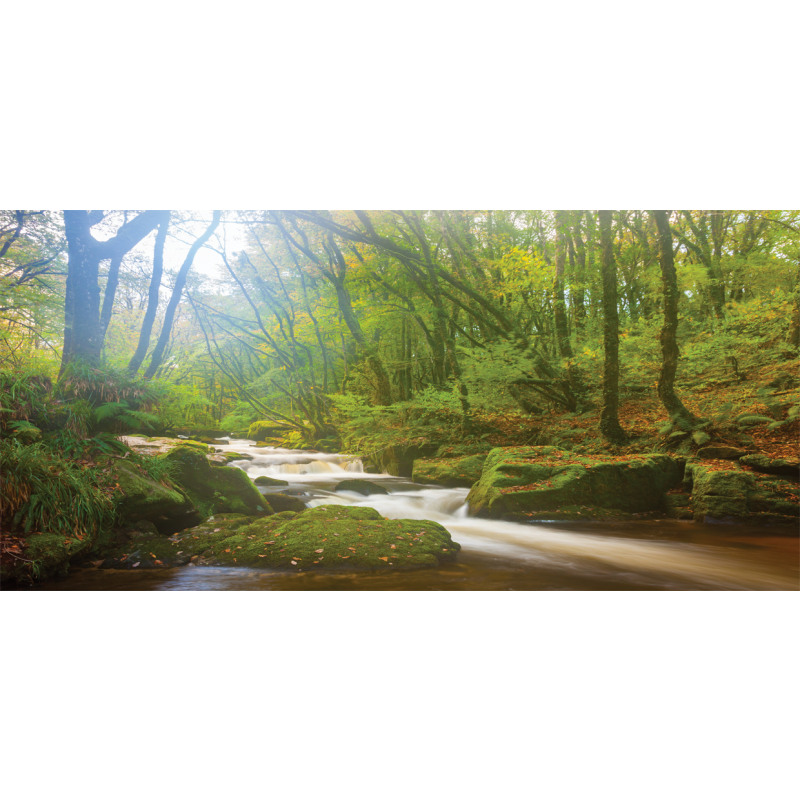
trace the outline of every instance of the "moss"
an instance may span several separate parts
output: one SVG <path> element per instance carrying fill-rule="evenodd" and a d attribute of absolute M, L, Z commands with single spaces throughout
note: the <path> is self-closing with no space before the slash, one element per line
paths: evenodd
<path fill-rule="evenodd" d="M 483 516 L 501 516 L 511 518 L 536 518 L 544 515 L 553 519 L 552 512 L 569 513 L 567 509 L 596 509 L 595 514 L 601 516 L 599 509 L 609 510 L 613 513 L 634 514 L 665 509 L 665 493 L 681 480 L 682 462 L 662 454 L 648 454 L 619 457 L 576 455 L 550 446 L 499 448 L 491 451 L 484 464 L 480 479 L 472 488 L 467 499 L 473 512 Z M 582 512 L 578 518 L 586 518 Z"/>
<path fill-rule="evenodd" d="M 186 447 L 177 447 L 159 457 L 174 464 L 175 480 L 201 510 L 211 513 L 270 514 L 272 509 L 244 471 L 236 467 L 222 466 L 212 467 L 204 455 L 194 449 Z"/>
<path fill-rule="evenodd" d="M 296 514 L 285 512 L 234 527 L 218 525 L 212 522 L 180 536 L 180 546 L 198 555 L 204 563 L 256 566 L 302 570 L 345 570 L 406 569 L 431 566 L 453 560 L 461 547 L 452 541 L 448 532 L 435 522 L 414 520 L 385 520 L 375 509 L 338 506 L 322 506 Z"/>
<path fill-rule="evenodd" d="M 179 490 L 152 479 L 132 464 L 125 462 L 116 461 L 113 468 L 121 495 L 118 499 L 116 506 L 117 517 L 124 523 L 140 520 L 150 520 L 165 534 L 199 522 L 197 511 L 189 497 Z"/>
<path fill-rule="evenodd" d="M 446 486 L 469 488 L 480 479 L 487 454 L 483 453 L 457 458 L 418 459 L 413 462 L 412 480 L 421 483 L 434 483 Z"/>
<path fill-rule="evenodd" d="M 286 511 L 298 512 L 306 510 L 306 504 L 301 498 L 291 495 L 276 492 L 269 494 L 268 499 L 269 504 L 272 509 L 277 512 Z"/>
<path fill-rule="evenodd" d="M 732 465 L 730 469 L 720 469 L 715 466 L 696 462 L 687 465 L 687 480 L 691 485 L 694 516 L 697 521 L 713 521 L 784 522 L 796 524 L 800 510 L 798 503 L 798 488 L 796 483 L 771 476 L 754 473 Z"/>
<path fill-rule="evenodd" d="M 334 491 L 346 491 L 355 492 L 364 495 L 379 494 L 386 495 L 390 493 L 383 487 L 371 481 L 362 479 L 347 479 L 337 484 Z"/>
<path fill-rule="evenodd" d="M 284 426 L 269 420 L 255 421 L 249 426 L 247 438 L 259 442 L 267 439 L 279 437 L 283 435 L 287 432 L 287 428 Z"/>
<path fill-rule="evenodd" d="M 252 482 L 257 486 L 289 486 L 288 481 L 272 478 L 268 476 L 262 475 L 256 477 Z"/>

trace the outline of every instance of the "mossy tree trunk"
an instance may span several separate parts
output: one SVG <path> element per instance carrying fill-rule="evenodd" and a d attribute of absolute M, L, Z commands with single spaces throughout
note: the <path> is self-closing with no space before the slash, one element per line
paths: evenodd
<path fill-rule="evenodd" d="M 620 425 L 618 416 L 619 400 L 619 348 L 617 280 L 616 264 L 613 251 L 613 235 L 611 225 L 611 211 L 599 211 L 598 215 L 602 249 L 601 270 L 603 293 L 602 297 L 603 311 L 604 359 L 603 394 L 603 404 L 600 421 L 600 429 L 604 437 L 613 442 L 620 443 L 627 439 Z"/>
<path fill-rule="evenodd" d="M 685 407 L 675 392 L 674 383 L 679 357 L 679 350 L 677 342 L 678 312 L 678 294 L 677 276 L 674 263 L 673 244 L 668 211 L 651 211 L 658 230 L 659 256 L 662 278 L 662 285 L 664 308 L 664 321 L 660 335 L 662 355 L 662 364 L 658 382 L 658 395 L 673 422 L 682 427 L 691 430 L 698 421 Z"/>

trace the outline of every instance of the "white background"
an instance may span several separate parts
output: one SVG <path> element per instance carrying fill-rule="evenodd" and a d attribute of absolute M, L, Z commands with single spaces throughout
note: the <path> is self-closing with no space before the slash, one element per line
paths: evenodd
<path fill-rule="evenodd" d="M 777 2 L 582 3 L 364 2 L 272 4 L 185 2 L 75 2 L 41 2 L 4 9 L 1 205 L 6 208 L 798 208 L 796 12 Z M 797 797 L 797 593 L 223 593 L 193 594 L 2 592 L 2 787 L 13 797 L 152 798 L 488 798 L 741 799 Z"/>

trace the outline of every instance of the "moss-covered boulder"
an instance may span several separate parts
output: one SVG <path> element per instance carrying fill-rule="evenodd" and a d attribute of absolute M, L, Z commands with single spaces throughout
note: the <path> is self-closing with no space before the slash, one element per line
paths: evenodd
<path fill-rule="evenodd" d="M 413 464 L 416 459 L 433 456 L 437 449 L 437 445 L 433 443 L 418 445 L 395 445 L 387 447 L 370 456 L 369 460 L 379 471 L 402 477 L 411 478 L 413 469 Z"/>
<path fill-rule="evenodd" d="M 481 516 L 515 519 L 585 519 L 666 510 L 666 492 L 680 484 L 683 461 L 661 454 L 648 454 L 619 457 L 603 456 L 580 456 L 550 446 L 499 448 L 492 450 L 486 459 L 480 479 L 472 488 L 467 499 L 472 513 Z"/>
<path fill-rule="evenodd" d="M 251 566 L 264 566 L 293 570 L 344 570 L 409 569 L 433 566 L 453 560 L 460 549 L 443 527 L 432 521 L 384 519 L 375 509 L 334 505 L 317 507 L 298 514 L 289 511 L 258 519 L 214 517 L 204 524 L 177 536 L 177 549 L 199 556 L 199 563 Z"/>
<path fill-rule="evenodd" d="M 173 465 L 173 479 L 187 494 L 201 512 L 214 513 L 232 513 L 252 515 L 272 513 L 270 506 L 245 472 L 237 467 L 223 466 L 212 466 L 203 454 L 191 447 L 177 447 L 159 457 Z"/>
<path fill-rule="evenodd" d="M 366 496 L 374 494 L 380 494 L 385 495 L 389 494 L 388 490 L 382 486 L 371 481 L 363 479 L 347 479 L 338 483 L 335 488 L 335 491 L 346 491 L 358 493 Z"/>
<path fill-rule="evenodd" d="M 750 454 L 744 456 L 739 459 L 740 464 L 748 466 L 757 471 L 769 474 L 788 477 L 796 480 L 800 479 L 800 461 L 780 458 L 771 458 L 763 454 Z"/>
<path fill-rule="evenodd" d="M 307 507 L 305 502 L 299 497 L 279 492 L 270 492 L 267 498 L 270 506 L 274 512 L 281 512 L 288 511 L 297 512 L 304 511 Z"/>
<path fill-rule="evenodd" d="M 247 454 L 243 454 L 232 451 L 221 451 L 217 450 L 214 457 L 219 461 L 217 462 L 226 464 L 238 460 L 253 460 L 254 456 Z"/>
<path fill-rule="evenodd" d="M 469 488 L 480 479 L 487 454 L 483 453 L 457 458 L 418 459 L 413 462 L 412 480 L 419 483 L 433 483 L 451 487 L 462 487 Z"/>
<path fill-rule="evenodd" d="M 258 442 L 274 438 L 279 438 L 287 433 L 289 429 L 285 426 L 270 420 L 255 421 L 249 426 L 247 438 Z"/>
<path fill-rule="evenodd" d="M 179 489 L 154 480 L 133 464 L 126 461 L 114 460 L 112 468 L 118 487 L 116 506 L 117 518 L 124 524 L 142 520 L 152 522 L 161 533 L 170 533 L 197 524 L 201 518 L 191 498 Z M 197 455 L 204 462 L 204 455 Z"/>
<path fill-rule="evenodd" d="M 288 481 L 277 479 L 263 475 L 259 475 L 252 482 L 257 486 L 265 486 L 269 487 L 282 486 L 289 486 Z"/>
<path fill-rule="evenodd" d="M 691 488 L 694 517 L 698 521 L 719 522 L 789 523 L 796 527 L 800 511 L 798 500 L 798 487 L 795 482 L 768 475 L 757 474 L 734 465 L 727 469 L 701 462 L 689 462 L 686 467 L 686 482 Z"/>

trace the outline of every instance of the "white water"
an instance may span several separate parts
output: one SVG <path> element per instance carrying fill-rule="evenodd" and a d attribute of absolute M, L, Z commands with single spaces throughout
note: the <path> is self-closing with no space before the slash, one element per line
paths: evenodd
<path fill-rule="evenodd" d="M 745 561 L 717 548 L 680 542 L 633 539 L 615 535 L 578 532 L 561 528 L 553 524 L 522 524 L 469 517 L 466 503 L 467 489 L 424 487 L 394 476 L 365 473 L 361 460 L 337 454 L 314 453 L 254 446 L 246 440 L 233 440 L 219 449 L 251 454 L 254 459 L 230 462 L 246 471 L 253 478 L 264 475 L 289 481 L 288 491 L 301 495 L 308 505 L 337 504 L 372 507 L 389 519 L 428 519 L 441 523 L 462 547 L 462 556 L 475 553 L 486 559 L 503 559 L 531 569 L 544 568 L 584 574 L 610 569 L 621 574 L 636 573 L 663 581 L 674 579 L 712 588 L 798 589 L 797 579 L 784 571 Z M 362 478 L 385 486 L 390 494 L 365 495 L 333 491 L 340 480 Z"/>

